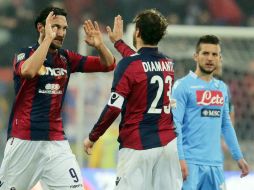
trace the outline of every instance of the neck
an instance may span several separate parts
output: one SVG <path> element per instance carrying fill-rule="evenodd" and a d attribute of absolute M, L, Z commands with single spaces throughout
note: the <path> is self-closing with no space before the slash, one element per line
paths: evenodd
<path fill-rule="evenodd" d="M 198 70 L 196 70 L 195 73 L 199 78 L 203 80 L 208 82 L 212 80 L 213 76 L 212 72 L 211 74 L 204 73 Z"/>
<path fill-rule="evenodd" d="M 158 45 L 154 45 L 142 44 L 144 43 L 140 44 L 142 43 L 137 43 L 137 50 L 139 50 L 141 48 L 145 47 L 152 48 L 156 48 L 157 46 Z"/>

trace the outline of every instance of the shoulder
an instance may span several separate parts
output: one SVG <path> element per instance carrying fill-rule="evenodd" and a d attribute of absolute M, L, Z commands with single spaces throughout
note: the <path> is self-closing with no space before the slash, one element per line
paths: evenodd
<path fill-rule="evenodd" d="M 122 58 L 118 63 L 116 69 L 117 70 L 126 70 L 126 68 L 127 68 L 133 63 L 140 60 L 140 59 L 138 54 L 134 54 L 131 56 Z"/>
<path fill-rule="evenodd" d="M 173 89 L 180 88 L 180 87 L 184 87 L 188 86 L 187 83 L 188 85 L 188 80 L 190 80 L 189 77 L 189 75 L 187 75 L 177 80 L 176 81 L 174 84 Z"/>
<path fill-rule="evenodd" d="M 26 46 L 28 47 L 23 47 L 19 49 L 16 53 L 18 54 L 19 53 L 27 53 L 31 51 L 36 49 L 36 47 L 32 46 Z"/>
<path fill-rule="evenodd" d="M 214 78 L 214 82 L 217 87 L 223 89 L 228 90 L 228 85 L 223 81 L 219 79 Z"/>
<path fill-rule="evenodd" d="M 15 58 L 17 62 L 27 59 L 30 55 L 32 51 L 36 51 L 34 50 L 37 49 L 32 46 L 27 46 L 29 47 L 23 47 L 18 50 L 15 54 Z"/>

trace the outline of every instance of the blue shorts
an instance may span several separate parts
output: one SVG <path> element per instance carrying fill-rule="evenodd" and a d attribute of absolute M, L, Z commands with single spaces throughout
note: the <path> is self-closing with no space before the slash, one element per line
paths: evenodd
<path fill-rule="evenodd" d="M 188 164 L 188 168 L 189 174 L 187 178 L 184 182 L 183 185 L 182 190 L 224 190 L 226 189 L 225 182 L 223 167 L 217 166 L 212 166 L 193 164 Z"/>

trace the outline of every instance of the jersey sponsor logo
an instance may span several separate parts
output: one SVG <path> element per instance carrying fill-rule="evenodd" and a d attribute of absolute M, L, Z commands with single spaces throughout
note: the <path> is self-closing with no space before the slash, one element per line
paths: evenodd
<path fill-rule="evenodd" d="M 67 70 L 62 68 L 56 68 L 46 67 L 46 75 L 55 76 L 63 76 L 67 74 Z"/>
<path fill-rule="evenodd" d="M 45 85 L 45 89 L 39 89 L 38 92 L 42 94 L 61 94 L 64 93 L 60 90 L 58 89 L 60 89 L 60 85 L 56 83 L 55 84 L 49 83 Z"/>
<path fill-rule="evenodd" d="M 24 59 L 25 57 L 25 53 L 21 53 L 17 55 L 17 62 L 18 62 Z"/>
<path fill-rule="evenodd" d="M 124 97 L 119 94 L 115 92 L 112 92 L 109 100 L 108 103 L 109 106 L 113 106 L 118 108 L 121 109 L 124 101 Z"/>
<path fill-rule="evenodd" d="M 221 110 L 219 109 L 202 109 L 201 112 L 201 117 L 220 117 L 221 115 Z"/>
<path fill-rule="evenodd" d="M 198 90 L 196 91 L 197 105 L 202 105 L 219 106 L 223 106 L 224 104 L 224 100 L 223 95 L 221 91 L 216 91 L 202 90 Z"/>
<path fill-rule="evenodd" d="M 152 61 L 148 62 L 142 62 L 142 67 L 143 65 L 144 72 L 161 71 L 173 71 L 173 63 L 170 61 L 159 61 L 161 62 L 157 61 Z"/>

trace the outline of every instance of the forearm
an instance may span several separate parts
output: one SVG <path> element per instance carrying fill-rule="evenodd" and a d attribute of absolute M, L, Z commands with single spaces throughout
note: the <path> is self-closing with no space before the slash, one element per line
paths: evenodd
<path fill-rule="evenodd" d="M 238 160 L 242 158 L 243 158 L 242 151 L 241 153 L 240 147 L 238 143 L 235 131 L 233 127 L 229 125 L 228 126 L 224 126 L 222 130 L 223 135 L 226 143 L 231 153 L 234 160 Z"/>
<path fill-rule="evenodd" d="M 33 78 L 38 72 L 42 66 L 44 62 L 48 52 L 49 47 L 52 41 L 51 39 L 45 38 L 35 52 L 22 64 L 21 69 L 21 75 L 26 78 Z"/>
<path fill-rule="evenodd" d="M 100 138 L 98 137 L 102 136 L 105 132 L 110 126 L 118 116 L 121 111 L 119 108 L 113 107 L 106 105 L 106 106 L 100 116 L 100 118 L 94 126 L 92 130 L 89 135 L 89 139 L 94 142 L 95 142 Z"/>
<path fill-rule="evenodd" d="M 182 143 L 182 128 L 179 122 L 175 121 L 174 120 L 174 124 L 176 128 L 177 138 L 177 143 L 178 155 L 180 160 L 185 160 L 183 148 Z"/>
<path fill-rule="evenodd" d="M 114 57 L 110 51 L 105 45 L 103 42 L 99 47 L 95 48 L 98 50 L 101 61 L 101 62 L 104 66 L 108 67 L 112 66 L 115 62 L 115 61 Z"/>
<path fill-rule="evenodd" d="M 128 46 L 124 41 L 120 39 L 121 40 L 116 41 L 114 44 L 114 46 L 118 52 L 123 56 L 121 57 L 127 57 L 135 53 L 136 53 L 133 49 Z"/>

